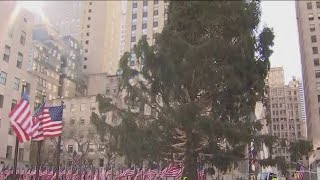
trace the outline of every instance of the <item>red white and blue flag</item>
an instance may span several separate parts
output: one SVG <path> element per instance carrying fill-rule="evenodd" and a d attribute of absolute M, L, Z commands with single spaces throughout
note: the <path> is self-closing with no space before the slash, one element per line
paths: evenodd
<path fill-rule="evenodd" d="M 32 119 L 28 95 L 26 91 L 25 90 L 22 94 L 22 98 L 12 110 L 9 114 L 9 117 L 11 121 L 10 123 L 11 127 L 15 133 L 20 143 L 26 142 L 30 140 L 31 139 L 30 135 L 32 128 L 33 124 L 32 123 Z"/>
<path fill-rule="evenodd" d="M 35 124 L 32 129 L 32 134 L 33 140 L 38 141 L 45 140 L 43 139 L 47 137 L 51 137 L 60 136 L 62 133 L 62 123 L 63 105 L 59 106 L 55 106 L 49 107 L 45 106 L 45 103 L 40 106 L 40 107 L 36 112 L 33 117 L 33 123 Z"/>

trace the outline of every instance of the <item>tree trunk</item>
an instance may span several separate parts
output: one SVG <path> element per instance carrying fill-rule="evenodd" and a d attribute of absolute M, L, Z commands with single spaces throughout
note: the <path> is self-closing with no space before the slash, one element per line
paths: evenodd
<path fill-rule="evenodd" d="M 195 152 L 196 146 L 196 140 L 195 135 L 194 135 L 191 133 L 187 133 L 186 151 L 185 154 L 184 165 L 184 169 L 182 179 L 185 177 L 188 178 L 185 180 L 196 180 L 197 178 L 197 153 Z"/>

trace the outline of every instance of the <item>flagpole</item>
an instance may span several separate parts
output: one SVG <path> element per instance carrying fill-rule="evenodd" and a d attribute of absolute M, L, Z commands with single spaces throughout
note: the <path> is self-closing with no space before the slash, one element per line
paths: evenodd
<path fill-rule="evenodd" d="M 40 156 L 41 152 L 42 140 L 37 142 L 38 149 L 37 147 L 37 160 L 36 175 L 36 180 L 39 180 L 39 178 L 40 164 L 41 158 Z M 42 99 L 42 103 L 46 102 L 45 101 L 45 99 L 46 95 L 43 95 Z M 45 89 L 43 92 L 45 93 Z"/>
<path fill-rule="evenodd" d="M 58 138 L 57 148 L 57 152 L 56 167 L 56 180 L 59 180 L 59 171 L 60 157 L 60 152 L 61 138 L 61 134 Z M 63 106 L 64 102 L 62 100 L 61 102 L 61 106 Z M 62 97 L 61 99 L 63 99 Z"/>
<path fill-rule="evenodd" d="M 19 147 L 19 141 L 16 135 L 15 149 L 14 160 L 13 175 L 13 179 L 15 180 L 16 178 L 17 163 L 17 159 Z M 21 98 L 22 98 L 25 88 L 25 80 L 22 81 L 22 85 Z"/>

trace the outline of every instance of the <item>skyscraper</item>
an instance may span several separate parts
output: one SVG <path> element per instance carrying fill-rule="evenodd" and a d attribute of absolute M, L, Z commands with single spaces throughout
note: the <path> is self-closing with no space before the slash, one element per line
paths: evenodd
<path fill-rule="evenodd" d="M 286 83 L 285 85 L 283 67 L 276 67 L 275 68 L 271 68 L 268 74 L 267 85 L 267 91 L 270 117 L 271 117 L 269 125 L 270 130 L 272 135 L 276 136 L 282 139 L 287 139 L 290 141 L 294 141 L 300 139 L 306 139 L 306 134 L 305 121 L 302 120 L 302 113 L 300 91 L 299 82 L 294 76 L 287 86 Z M 275 148 L 274 153 L 276 155 L 284 156 L 288 161 L 290 157 L 288 147 L 285 148 Z"/>
<path fill-rule="evenodd" d="M 305 99 L 305 103 L 307 126 L 307 133 L 308 139 L 312 141 L 314 149 L 318 151 L 317 149 L 320 148 L 320 81 L 320 70 L 319 49 L 320 45 L 319 41 L 320 25 L 319 27 L 320 19 L 320 2 L 316 1 L 296 1 L 296 15 L 299 35 L 299 39 L 301 59 L 301 63 L 303 82 L 304 91 Z M 311 154 L 309 158 L 309 162 L 311 166 L 317 163 L 316 161 L 320 160 L 320 156 L 318 152 L 314 153 L 316 154 Z"/>

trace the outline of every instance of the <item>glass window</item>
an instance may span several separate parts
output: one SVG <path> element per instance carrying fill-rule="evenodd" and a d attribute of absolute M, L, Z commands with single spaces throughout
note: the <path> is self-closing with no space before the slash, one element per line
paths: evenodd
<path fill-rule="evenodd" d="M 142 25 L 142 29 L 146 29 L 147 27 L 147 23 L 143 23 Z"/>
<path fill-rule="evenodd" d="M 315 73 L 316 78 L 320 78 L 320 71 L 318 69 Z"/>
<path fill-rule="evenodd" d="M 158 10 L 154 10 L 153 15 L 156 16 L 158 15 Z"/>
<path fill-rule="evenodd" d="M 19 161 L 23 161 L 24 157 L 24 149 L 23 148 L 19 148 L 18 159 Z"/>
<path fill-rule="evenodd" d="M 73 153 L 73 145 L 68 145 L 68 153 Z"/>
<path fill-rule="evenodd" d="M 318 47 L 312 47 L 312 50 L 313 54 L 318 54 Z"/>
<path fill-rule="evenodd" d="M 13 158 L 12 157 L 12 146 L 7 146 L 6 154 L 6 158 L 9 159 Z"/>
<path fill-rule="evenodd" d="M 70 118 L 70 124 L 73 125 L 75 124 L 75 118 Z"/>
<path fill-rule="evenodd" d="M 14 80 L 13 89 L 18 91 L 19 90 L 20 80 L 19 78 L 15 77 Z"/>
<path fill-rule="evenodd" d="M 11 39 L 13 36 L 13 31 L 14 29 L 12 25 L 9 25 L 8 30 L 8 35 Z"/>
<path fill-rule="evenodd" d="M 21 33 L 20 40 L 20 44 L 24 45 L 25 43 L 26 38 L 26 34 L 23 30 Z"/>
<path fill-rule="evenodd" d="M 154 0 L 154 4 L 158 4 L 159 2 L 159 0 Z"/>
<path fill-rule="evenodd" d="M 314 15 L 312 13 L 308 15 L 308 19 L 311 21 L 314 20 Z"/>
<path fill-rule="evenodd" d="M 309 2 L 307 4 L 307 9 L 312 9 L 312 4 L 313 3 Z"/>
<path fill-rule="evenodd" d="M 7 73 L 3 71 L 1 71 L 0 74 L 0 83 L 4 85 L 6 84 Z"/>
<path fill-rule="evenodd" d="M 148 13 L 147 12 L 143 12 L 143 17 L 147 17 Z"/>
<path fill-rule="evenodd" d="M 135 13 L 136 14 L 132 14 L 132 19 L 136 19 L 137 18 L 137 14 Z"/>
<path fill-rule="evenodd" d="M 319 58 L 315 58 L 314 61 L 314 66 L 319 66 L 320 65 L 319 60 Z"/>
<path fill-rule="evenodd" d="M 132 25 L 132 30 L 136 30 L 136 25 Z"/>
<path fill-rule="evenodd" d="M 75 104 L 71 104 L 70 107 L 70 112 L 74 112 L 75 110 Z"/>
<path fill-rule="evenodd" d="M 20 52 L 18 52 L 18 55 L 16 67 L 20 68 L 21 69 L 22 68 L 23 54 Z"/>
<path fill-rule="evenodd" d="M 80 124 L 83 124 L 81 125 L 85 124 L 85 119 L 84 118 L 80 118 Z"/>
<path fill-rule="evenodd" d="M 311 24 L 309 25 L 310 29 L 310 32 L 314 32 L 315 30 L 315 24 Z"/>
<path fill-rule="evenodd" d="M 136 41 L 136 37 L 134 36 L 132 37 L 131 38 L 131 42 L 135 42 Z"/>
<path fill-rule="evenodd" d="M 316 2 L 316 7 L 319 8 L 320 8 L 320 2 Z"/>
<path fill-rule="evenodd" d="M 147 6 L 148 4 L 148 0 L 143 0 L 143 6 Z"/>
<path fill-rule="evenodd" d="M 4 61 L 8 62 L 9 60 L 10 55 L 11 47 L 7 45 L 5 45 L 5 47 L 3 59 Z"/>
<path fill-rule="evenodd" d="M 95 110 L 95 102 L 91 102 L 90 104 L 90 108 L 91 110 Z"/>
<path fill-rule="evenodd" d="M 153 27 L 158 27 L 158 22 L 153 22 Z"/>
<path fill-rule="evenodd" d="M 91 13 L 92 11 L 92 9 L 89 9 L 88 12 Z"/>
<path fill-rule="evenodd" d="M 137 8 L 137 2 L 133 2 L 133 8 Z"/>
<path fill-rule="evenodd" d="M 80 104 L 80 110 L 81 112 L 85 111 L 86 107 L 86 105 L 87 104 L 84 103 Z"/>

